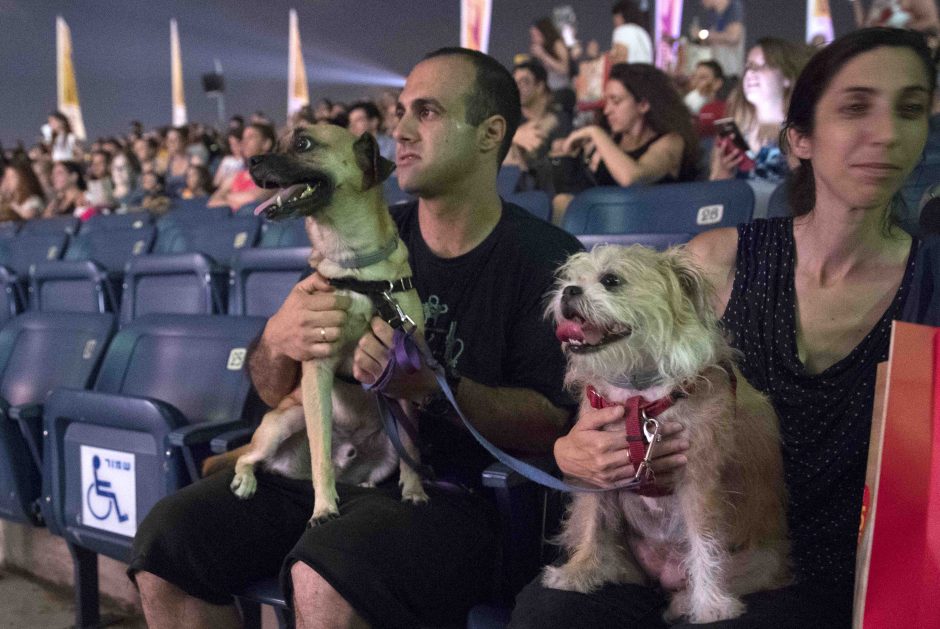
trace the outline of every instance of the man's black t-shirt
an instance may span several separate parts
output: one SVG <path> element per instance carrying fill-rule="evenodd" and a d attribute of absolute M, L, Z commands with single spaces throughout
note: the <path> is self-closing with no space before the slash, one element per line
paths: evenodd
<path fill-rule="evenodd" d="M 575 237 L 511 204 L 504 203 L 501 219 L 484 241 L 470 252 L 455 258 L 439 258 L 429 249 L 420 232 L 416 202 L 392 209 L 401 237 L 408 247 L 415 285 L 423 304 L 427 339 L 434 356 L 449 370 L 483 385 L 534 389 L 558 406 L 573 407 L 573 401 L 563 392 L 564 358 L 545 313 L 546 295 L 553 284 L 554 272 L 569 255 L 583 248 Z M 464 429 L 442 418 L 422 417 L 420 431 L 424 445 L 423 458 L 441 476 L 477 487 L 481 472 L 493 459 Z"/>

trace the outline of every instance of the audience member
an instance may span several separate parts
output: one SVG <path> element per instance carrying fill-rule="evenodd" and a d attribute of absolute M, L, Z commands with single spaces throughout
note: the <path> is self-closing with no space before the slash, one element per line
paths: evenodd
<path fill-rule="evenodd" d="M 87 187 L 86 198 L 88 204 L 98 208 L 109 208 L 114 206 L 113 184 L 110 177 L 110 155 L 102 149 L 91 152 L 91 160 L 86 171 L 86 183 Z"/>
<path fill-rule="evenodd" d="M 513 76 L 519 91 L 521 102 L 522 122 L 513 137 L 511 148 L 505 159 L 503 164 L 519 166 L 528 173 L 531 187 L 552 192 L 551 173 L 551 164 L 547 156 L 553 140 L 566 137 L 572 128 L 570 122 L 565 114 L 552 106 L 552 97 L 547 85 L 547 74 L 545 68 L 537 61 L 527 61 L 515 66 Z"/>
<path fill-rule="evenodd" d="M 46 204 L 44 193 L 39 181 L 28 162 L 20 161 L 13 161 L 3 170 L 2 181 L 0 185 L 0 220 L 25 220 L 36 218 L 43 210 Z"/>
<path fill-rule="evenodd" d="M 530 34 L 530 53 L 533 58 L 541 63 L 547 71 L 549 88 L 552 92 L 571 88 L 571 71 L 569 53 L 560 34 L 551 19 L 546 16 L 535 21 L 529 30 Z"/>
<path fill-rule="evenodd" d="M 808 47 L 770 37 L 760 39 L 748 53 L 748 61 L 743 79 L 728 99 L 728 113 L 735 121 L 750 149 L 748 154 L 735 147 L 729 138 L 718 138 L 712 155 L 710 179 L 715 180 L 737 177 L 762 179 L 772 182 L 782 181 L 789 169 L 786 158 L 779 149 L 779 136 L 794 84 L 811 51 Z M 754 164 L 746 170 L 739 169 L 753 159 Z"/>
<path fill-rule="evenodd" d="M 179 196 L 183 199 L 188 199 L 209 197 L 212 192 L 212 179 L 207 167 L 200 165 L 192 165 L 187 169 L 185 186 L 181 191 Z"/>
<path fill-rule="evenodd" d="M 703 43 L 709 47 L 713 59 L 719 63 L 726 75 L 740 77 L 744 69 L 744 49 L 746 34 L 744 23 L 744 0 L 701 0 L 701 4 L 706 10 L 700 25 L 708 34 Z M 697 38 L 699 33 L 695 33 L 692 38 Z"/>
<path fill-rule="evenodd" d="M 398 90 L 386 89 L 379 94 L 378 105 L 382 113 L 383 118 L 382 131 L 391 137 L 397 124 L 397 119 L 396 110 L 399 92 Z"/>
<path fill-rule="evenodd" d="M 160 215 L 168 211 L 171 204 L 171 199 L 165 194 L 165 187 L 164 178 L 153 170 L 142 173 L 141 178 L 141 186 L 143 193 L 140 206 L 153 214 Z"/>
<path fill-rule="evenodd" d="M 228 206 L 234 211 L 247 204 L 265 200 L 272 195 L 273 191 L 260 188 L 256 186 L 248 171 L 247 165 L 251 157 L 269 152 L 275 148 L 277 141 L 274 129 L 267 125 L 252 123 L 245 128 L 241 140 L 241 150 L 244 167 L 222 183 L 208 201 L 208 207 Z"/>
<path fill-rule="evenodd" d="M 862 0 L 850 0 L 853 6 L 854 15 L 857 26 L 885 26 L 903 28 L 926 32 L 940 28 L 936 0 L 873 0 L 866 15 Z"/>
<path fill-rule="evenodd" d="M 230 130 L 226 136 L 226 140 L 228 148 L 228 154 L 223 157 L 217 169 L 213 179 L 213 185 L 217 188 L 221 186 L 222 182 L 232 177 L 239 171 L 245 169 L 245 164 L 241 152 L 241 136 L 243 131 Z"/>
<path fill-rule="evenodd" d="M 349 109 L 349 122 L 348 127 L 351 132 L 358 136 L 366 132 L 371 133 L 376 139 L 380 148 L 380 154 L 387 159 L 394 161 L 396 146 L 394 139 L 390 136 L 381 131 L 382 116 L 377 106 L 372 101 L 364 100 L 353 103 Z"/>
<path fill-rule="evenodd" d="M 683 100 L 690 112 L 697 117 L 703 106 L 714 101 L 724 83 L 724 74 L 720 64 L 712 60 L 698 62 L 690 81 L 690 90 L 686 95 Z"/>
<path fill-rule="evenodd" d="M 622 63 L 653 63 L 653 43 L 647 30 L 649 22 L 648 11 L 640 6 L 639 0 L 620 0 L 613 5 L 612 11 L 614 28 L 612 38 L 612 45 L 609 60 L 611 64 Z"/>
<path fill-rule="evenodd" d="M 149 136 L 136 139 L 133 143 L 133 151 L 140 166 L 141 172 L 159 172 L 156 159 L 158 147 L 158 142 L 152 137 Z"/>
<path fill-rule="evenodd" d="M 165 193 L 172 198 L 178 198 L 182 190 L 186 185 L 186 179 L 190 158 L 187 152 L 188 138 L 188 129 L 183 126 L 171 128 L 167 131 L 165 141 L 166 155 L 166 167 L 164 172 L 165 186 Z"/>
<path fill-rule="evenodd" d="M 71 128 L 71 124 L 66 116 L 57 110 L 48 115 L 47 124 L 43 130 L 44 137 L 51 153 L 52 161 L 79 161 L 82 156 L 80 143 Z"/>
<path fill-rule="evenodd" d="M 133 153 L 125 149 L 117 153 L 111 161 L 111 178 L 113 185 L 113 197 L 120 210 L 124 212 L 141 206 L 145 192 L 139 185 L 140 173 L 140 167 L 136 157 Z"/>
<path fill-rule="evenodd" d="M 81 166 L 73 161 L 60 161 L 53 164 L 51 175 L 53 190 L 53 195 L 43 212 L 43 218 L 49 218 L 60 215 L 71 214 L 89 205 L 84 193 L 87 189 Z"/>
<path fill-rule="evenodd" d="M 693 180 L 696 175 L 696 164 L 698 160 L 698 139 L 693 129 L 690 115 L 669 78 L 663 72 L 648 64 L 617 64 L 611 68 L 609 79 L 606 84 L 604 114 L 610 131 L 598 125 L 591 125 L 577 130 L 568 136 L 562 149 L 565 154 L 576 155 L 581 151 L 589 161 L 596 185 L 612 185 L 627 186 L 637 183 L 662 183 Z M 560 222 L 572 194 L 558 194 L 554 200 L 554 221 Z"/>
<path fill-rule="evenodd" d="M 788 144 L 800 163 L 790 199 L 794 217 L 762 220 L 703 233 L 688 246 L 715 287 L 713 305 L 740 356 L 739 367 L 749 382 L 769 397 L 780 419 L 786 483 L 789 489 L 789 523 L 796 585 L 743 597 L 748 609 L 739 619 L 719 623 L 724 629 L 851 627 L 855 561 L 877 365 L 887 358 L 893 319 L 940 325 L 940 247 L 937 240 L 915 240 L 891 223 L 892 201 L 918 160 L 927 135 L 927 112 L 936 81 L 923 40 L 915 34 L 899 30 L 873 29 L 854 32 L 832 43 L 811 60 L 797 82 L 786 122 Z M 666 628 L 660 617 L 667 601 L 662 591 L 639 585 L 609 584 L 589 595 L 547 589 L 534 581 L 519 596 L 511 625 L 514 629 L 612 625 L 623 629 Z M 555 442 L 555 457 L 562 472 L 604 487 L 612 487 L 635 474 L 622 434 L 622 407 L 597 410 L 585 407 L 571 433 Z M 688 441 L 679 431 L 664 439 L 658 450 L 667 454 L 652 463 L 657 475 L 682 473 Z"/>
<path fill-rule="evenodd" d="M 315 122 L 329 122 L 332 114 L 333 102 L 327 98 L 321 98 L 316 101 L 314 109 Z"/>

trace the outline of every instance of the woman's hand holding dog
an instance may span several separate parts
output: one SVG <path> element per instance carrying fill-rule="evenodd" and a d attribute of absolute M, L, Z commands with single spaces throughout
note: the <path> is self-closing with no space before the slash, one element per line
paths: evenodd
<path fill-rule="evenodd" d="M 336 295 L 334 289 L 322 275 L 315 273 L 296 284 L 279 310 L 271 317 L 264 330 L 263 341 L 276 355 L 286 356 L 298 362 L 331 357 L 336 350 L 336 343 L 346 319 L 351 300 L 348 296 Z"/>
<path fill-rule="evenodd" d="M 567 475 L 581 479 L 602 488 L 616 488 L 632 480 L 635 474 L 635 462 L 631 462 L 623 425 L 624 409 L 620 405 L 597 410 L 583 405 L 578 421 L 568 434 L 555 442 L 554 455 L 559 468 Z M 663 422 L 661 430 L 663 440 L 657 444 L 651 466 L 656 476 L 657 485 L 669 486 L 686 464 L 685 452 L 690 445 L 684 435 L 684 427 L 677 422 Z"/>

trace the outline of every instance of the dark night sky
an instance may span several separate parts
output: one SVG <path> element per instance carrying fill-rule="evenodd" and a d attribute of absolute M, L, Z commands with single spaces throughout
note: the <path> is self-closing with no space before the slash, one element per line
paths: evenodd
<path fill-rule="evenodd" d="M 129 120 L 139 118 L 147 128 L 168 123 L 170 116 L 169 19 L 175 17 L 179 23 L 186 97 L 190 120 L 214 122 L 217 104 L 202 93 L 200 74 L 212 70 L 214 57 L 221 61 L 226 79 L 226 113 L 265 111 L 280 123 L 285 117 L 286 93 L 288 9 L 297 8 L 312 100 L 323 95 L 349 100 L 378 92 L 377 82 L 400 80 L 425 51 L 458 43 L 459 0 L 406 1 L 402 0 L 255 0 L 0 0 L 0 140 L 8 145 L 19 139 L 33 143 L 48 112 L 55 108 L 55 16 L 61 13 L 71 28 L 78 86 L 86 127 L 90 137 L 125 131 Z M 579 18 L 581 39 L 597 38 L 604 47 L 610 42 L 610 0 L 495 0 L 489 52 L 505 64 L 528 47 L 528 24 L 558 4 L 572 4 Z M 748 41 L 767 35 L 798 39 L 802 37 L 805 0 L 746 0 Z M 837 34 L 848 29 L 850 17 L 848 3 L 832 1 Z M 698 0 L 686 0 L 686 21 L 699 8 Z"/>

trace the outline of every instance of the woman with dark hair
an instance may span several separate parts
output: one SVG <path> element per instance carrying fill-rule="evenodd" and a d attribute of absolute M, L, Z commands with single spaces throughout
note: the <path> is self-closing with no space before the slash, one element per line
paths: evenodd
<path fill-rule="evenodd" d="M 728 138 L 718 138 L 712 154 L 710 180 L 728 179 L 736 176 L 765 179 L 775 182 L 783 179 L 788 171 L 788 163 L 779 148 L 779 137 L 794 85 L 811 52 L 808 47 L 768 36 L 759 40 L 748 52 L 744 75 L 729 97 L 727 111 L 740 130 L 750 149 L 748 153 L 755 165 L 745 172 L 739 172 L 739 167 L 745 159 L 745 153 L 734 146 Z"/>
<path fill-rule="evenodd" d="M 62 112 L 54 111 L 47 117 L 47 125 L 43 128 L 46 135 L 46 140 L 51 152 L 53 161 L 78 161 L 81 156 L 81 150 L 76 137 L 72 131 L 69 120 Z"/>
<path fill-rule="evenodd" d="M 590 166 L 598 186 L 627 186 L 637 183 L 668 183 L 695 179 L 698 153 L 698 138 L 694 131 L 689 112 L 669 78 L 660 70 L 648 64 L 618 64 L 612 67 L 606 84 L 604 113 L 609 131 L 595 124 L 576 130 L 567 137 L 562 148 L 564 153 L 575 154 L 583 149 L 585 154 L 590 156 Z M 555 197 L 556 214 L 561 214 L 571 200 L 571 195 L 560 194 Z"/>
<path fill-rule="evenodd" d="M 544 17 L 535 21 L 530 28 L 530 54 L 546 68 L 548 75 L 548 87 L 552 92 L 571 87 L 571 72 L 569 52 L 558 30 L 550 18 Z"/>
<path fill-rule="evenodd" d="M 187 173 L 190 163 L 190 158 L 187 152 L 187 147 L 189 134 L 186 126 L 170 128 L 167 132 L 165 142 L 167 157 L 165 176 L 165 193 L 171 198 L 179 197 L 186 184 Z"/>
<path fill-rule="evenodd" d="M 15 161 L 7 166 L 3 172 L 2 181 L 0 185 L 0 220 L 26 220 L 37 217 L 45 206 L 44 194 L 40 183 L 28 161 Z"/>
<path fill-rule="evenodd" d="M 913 32 L 881 28 L 855 31 L 816 53 L 797 81 L 785 125 L 788 148 L 799 160 L 793 206 L 795 217 L 763 220 L 701 234 L 687 246 L 716 288 L 713 304 L 740 355 L 739 366 L 746 379 L 770 399 L 779 417 L 789 502 L 788 514 L 795 585 L 744 597 L 748 610 L 738 619 L 721 623 L 722 628 L 851 627 L 855 557 L 868 450 L 877 364 L 887 358 L 893 319 L 940 326 L 940 241 L 915 239 L 892 225 L 892 201 L 918 160 L 926 140 L 929 108 L 936 79 L 924 38 Z M 623 628 L 664 627 L 659 618 L 666 601 L 660 591 L 637 585 L 611 584 L 589 595 L 551 590 L 533 583 L 518 596 L 512 627 L 618 626 Z M 622 434 L 622 420 L 609 409 L 585 409 L 571 433 L 555 442 L 555 456 L 561 471 L 608 488 L 634 475 Z M 680 431 L 659 444 L 667 455 L 652 461 L 657 478 L 683 473 L 685 444 Z M 620 433 L 602 430 L 617 421 Z"/>
<path fill-rule="evenodd" d="M 51 175 L 54 195 L 43 212 L 43 217 L 48 218 L 60 215 L 73 213 L 75 210 L 89 205 L 85 196 L 87 188 L 82 169 L 78 163 L 73 161 L 60 161 L 53 165 Z"/>

